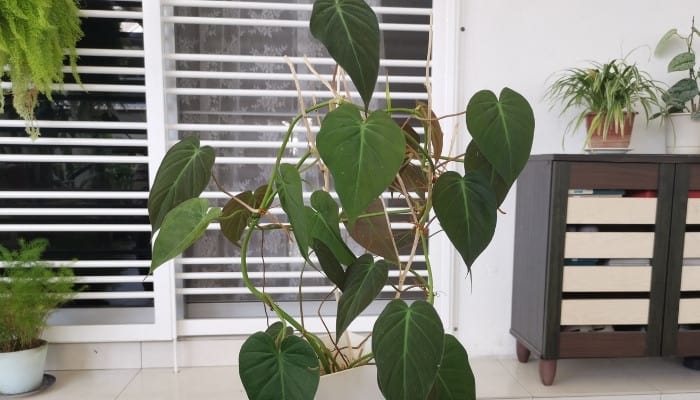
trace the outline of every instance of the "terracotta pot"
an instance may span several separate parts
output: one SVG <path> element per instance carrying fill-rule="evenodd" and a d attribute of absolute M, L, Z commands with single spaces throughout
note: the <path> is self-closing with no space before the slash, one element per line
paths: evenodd
<path fill-rule="evenodd" d="M 602 131 L 603 127 L 599 126 L 593 133 L 589 140 L 588 147 L 592 149 L 601 148 L 628 148 L 630 143 L 634 120 L 636 113 L 625 113 L 625 120 L 622 131 L 615 126 L 610 126 L 604 141 L 604 136 Z M 593 120 L 597 114 L 593 113 L 586 114 L 586 132 L 588 132 Z"/>

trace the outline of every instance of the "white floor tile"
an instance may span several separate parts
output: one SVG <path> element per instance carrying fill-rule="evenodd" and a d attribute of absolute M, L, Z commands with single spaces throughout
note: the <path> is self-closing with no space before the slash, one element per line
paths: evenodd
<path fill-rule="evenodd" d="M 140 371 L 133 369 L 131 370 L 94 370 L 72 371 L 60 371 L 48 372 L 56 377 L 56 383 L 46 391 L 31 397 L 32 400 L 114 400 L 127 386 L 131 381 Z"/>
<path fill-rule="evenodd" d="M 547 397 L 546 400 L 660 400 L 660 395 L 615 395 L 613 396 L 595 396 L 573 397 Z M 534 399 L 540 399 L 538 396 Z"/>
<path fill-rule="evenodd" d="M 677 393 L 675 394 L 662 394 L 661 396 L 661 400 L 696 400 L 700 399 L 700 393 L 687 393 L 681 394 Z"/>
<path fill-rule="evenodd" d="M 691 370 L 683 366 L 680 358 L 645 358 L 643 359 L 621 359 L 611 360 L 615 368 L 628 370 L 630 374 L 634 374 L 643 379 L 662 393 L 670 394 L 677 393 L 697 393 L 695 399 L 700 399 L 700 371 Z"/>
<path fill-rule="evenodd" d="M 490 358 L 477 358 L 469 360 L 476 379 L 476 386 L 477 398 L 485 400 L 531 398 L 530 394 L 511 375 L 498 360 Z"/>
<path fill-rule="evenodd" d="M 238 377 L 237 367 L 206 367 L 204 368 L 189 368 L 183 369 L 176 373 L 171 369 L 148 369 L 142 370 L 119 396 L 117 400 L 223 400 L 246 399 L 246 395 Z"/>

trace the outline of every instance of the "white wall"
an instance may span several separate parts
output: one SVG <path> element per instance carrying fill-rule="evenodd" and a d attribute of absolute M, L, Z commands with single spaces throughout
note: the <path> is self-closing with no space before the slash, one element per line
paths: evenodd
<path fill-rule="evenodd" d="M 502 86 L 508 86 L 524 95 L 531 103 L 535 112 L 536 126 L 533 154 L 554 153 L 578 153 L 582 150 L 583 131 L 567 136 L 562 150 L 562 136 L 568 121 L 559 117 L 559 110 L 551 110 L 542 99 L 547 79 L 554 73 L 565 68 L 583 66 L 590 60 L 602 62 L 621 57 L 641 45 L 628 59 L 636 62 L 656 79 L 668 82 L 674 80 L 665 71 L 667 60 L 654 59 L 651 53 L 659 38 L 670 28 L 677 27 L 684 32 L 689 28 L 691 15 L 700 16 L 700 2 L 695 0 L 535 0 L 463 0 L 461 4 L 461 23 L 465 30 L 461 32 L 459 82 L 463 100 L 482 88 L 498 91 Z M 457 269 L 458 293 L 459 336 L 472 356 L 514 354 L 514 341 L 509 334 L 515 209 L 512 192 L 503 208 L 509 214 L 499 216 L 499 224 L 494 241 L 474 266 L 471 283 L 464 268 Z M 638 117 L 631 145 L 636 153 L 659 153 L 664 151 L 661 129 L 656 121 L 647 126 Z"/>

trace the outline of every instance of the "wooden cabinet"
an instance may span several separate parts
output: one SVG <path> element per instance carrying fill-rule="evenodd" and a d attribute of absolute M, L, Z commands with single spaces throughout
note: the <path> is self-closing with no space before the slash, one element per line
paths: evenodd
<path fill-rule="evenodd" d="M 587 357 L 682 356 L 700 356 L 700 197 L 700 156 L 656 155 L 543 155 L 533 156 L 518 180 L 516 220 L 511 333 L 516 337 L 518 357 L 524 362 L 532 352 L 539 357 L 542 382 L 550 385 L 554 378 L 557 359 Z"/>

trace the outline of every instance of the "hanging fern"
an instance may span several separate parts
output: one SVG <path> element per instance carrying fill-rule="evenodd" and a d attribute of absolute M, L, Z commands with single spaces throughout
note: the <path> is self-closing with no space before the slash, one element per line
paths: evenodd
<path fill-rule="evenodd" d="M 42 94 L 52 101 L 52 88 L 54 84 L 63 85 L 63 63 L 66 53 L 75 79 L 80 82 L 77 72 L 77 60 L 76 43 L 83 35 L 80 25 L 79 10 L 76 0 L 0 0 L 0 66 L 9 66 L 9 70 L 4 70 L 0 76 L 7 75 L 12 83 L 13 106 L 17 112 L 27 123 L 26 132 L 35 139 L 39 134 L 35 116 L 38 95 Z M 4 95 L 0 95 L 0 112 L 4 106 Z"/>

